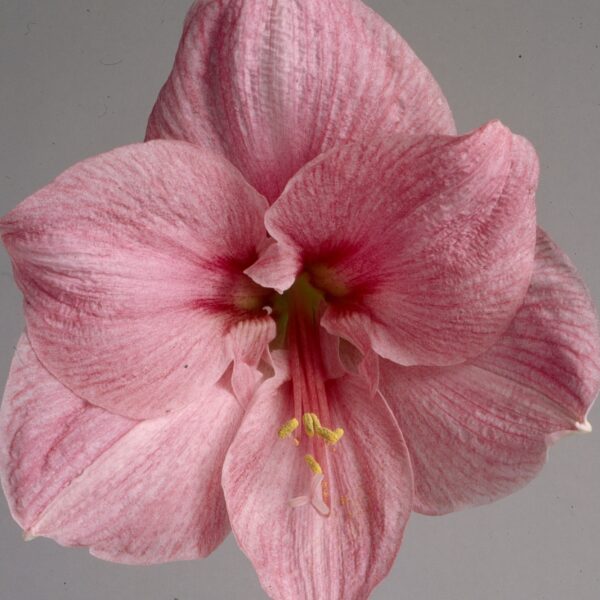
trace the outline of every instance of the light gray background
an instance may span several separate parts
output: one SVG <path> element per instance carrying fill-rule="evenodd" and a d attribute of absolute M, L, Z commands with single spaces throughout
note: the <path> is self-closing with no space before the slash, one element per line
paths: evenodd
<path fill-rule="evenodd" d="M 439 80 L 452 106 L 461 132 L 496 117 L 533 141 L 541 157 L 541 183 L 538 198 L 539 220 L 576 262 L 597 301 L 600 297 L 600 279 L 598 267 L 600 207 L 597 196 L 600 188 L 600 3 L 596 0 L 372 0 L 368 2 L 401 32 Z M 188 0 L 0 0 L 0 204 L 2 214 L 79 159 L 142 139 L 147 115 L 173 61 Z M 552 600 L 565 599 L 594 600 L 600 597 L 600 434 L 569 437 L 556 446 L 542 475 L 524 490 L 493 505 L 440 518 L 412 517 L 402 550 L 390 576 L 374 591 L 373 599 L 450 600 Z M 230 538 L 210 557 L 203 561 L 144 568 L 125 567 L 101 562 L 83 550 L 65 549 L 44 538 L 24 544 L 4 501 L 0 499 L 0 600 L 180 600 L 225 598 L 250 600 L 265 598 L 251 566 Z M 22 327 L 20 297 L 11 279 L 9 259 L 0 252 L 0 381 L 6 380 L 12 351 Z M 590 418 L 600 426 L 600 410 L 593 410 Z"/>

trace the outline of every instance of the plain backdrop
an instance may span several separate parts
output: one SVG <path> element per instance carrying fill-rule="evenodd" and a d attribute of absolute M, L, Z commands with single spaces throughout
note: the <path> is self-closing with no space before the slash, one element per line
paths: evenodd
<path fill-rule="evenodd" d="M 596 0 L 372 0 L 368 3 L 399 30 L 436 76 L 449 99 L 461 133 L 495 117 L 534 142 L 541 159 L 541 180 L 538 197 L 539 221 L 571 256 L 587 281 L 595 300 L 600 299 L 600 274 L 598 269 L 600 214 L 600 3 Z M 2 214 L 78 160 L 142 138 L 150 108 L 170 69 L 189 0 L 0 0 L 0 205 Z M 567 437 L 552 450 L 547 466 L 539 478 L 519 493 L 492 505 L 438 518 L 415 515 L 409 524 L 403 547 L 390 576 L 374 591 L 373 599 L 450 600 L 598 600 L 600 590 L 600 434 Z M 231 537 L 207 560 L 145 568 L 124 567 L 95 560 L 84 549 L 65 549 L 44 538 L 24 543 L 3 498 L 0 502 L 0 600 L 120 600 L 265 599 L 252 568 Z M 5 382 L 14 346 L 23 326 L 20 295 L 12 281 L 8 256 L 0 251 L 0 381 Z M 600 423 L 600 410 L 592 410 L 589 420 Z"/>

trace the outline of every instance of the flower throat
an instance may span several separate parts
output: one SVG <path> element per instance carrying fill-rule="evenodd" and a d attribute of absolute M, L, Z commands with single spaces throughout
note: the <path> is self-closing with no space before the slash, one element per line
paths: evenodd
<path fill-rule="evenodd" d="M 274 311 L 278 324 L 277 345 L 288 349 L 293 401 L 293 413 L 290 419 L 279 428 L 278 434 L 281 440 L 291 439 L 304 455 L 304 461 L 308 470 L 312 475 L 306 493 L 290 499 L 290 505 L 296 508 L 311 504 L 316 511 L 326 517 L 330 513 L 327 475 L 329 474 L 328 449 L 338 443 L 345 433 L 342 428 L 329 428 L 331 424 L 326 385 L 327 376 L 325 371 L 322 351 L 320 319 L 325 306 L 323 293 L 311 285 L 308 275 L 304 274 L 297 279 L 292 287 L 275 301 Z"/>

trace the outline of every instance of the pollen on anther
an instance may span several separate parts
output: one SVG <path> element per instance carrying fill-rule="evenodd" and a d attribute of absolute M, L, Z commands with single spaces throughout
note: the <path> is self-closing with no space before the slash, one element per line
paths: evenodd
<path fill-rule="evenodd" d="M 280 439 L 286 439 L 298 428 L 299 424 L 298 420 L 296 418 L 292 418 L 284 424 L 278 431 L 278 435 Z"/>
<path fill-rule="evenodd" d="M 320 427 L 317 431 L 317 434 L 321 437 L 327 442 L 331 444 L 336 444 L 341 438 L 344 434 L 344 429 L 338 428 L 333 431 L 324 427 Z"/>
<path fill-rule="evenodd" d="M 303 421 L 306 434 L 310 437 L 313 437 L 315 433 L 315 429 L 319 427 L 320 425 L 318 417 L 313 413 L 305 413 L 303 416 Z"/>
<path fill-rule="evenodd" d="M 316 434 L 330 444 L 336 444 L 344 434 L 344 430 L 340 428 L 333 430 L 322 426 L 317 415 L 313 413 L 304 413 L 303 418 L 304 428 L 306 433 L 309 437 L 313 437 Z"/>
<path fill-rule="evenodd" d="M 320 465 L 317 461 L 312 455 L 308 454 L 304 456 L 305 460 L 305 461 L 313 473 L 316 475 L 322 474 L 322 469 Z"/>

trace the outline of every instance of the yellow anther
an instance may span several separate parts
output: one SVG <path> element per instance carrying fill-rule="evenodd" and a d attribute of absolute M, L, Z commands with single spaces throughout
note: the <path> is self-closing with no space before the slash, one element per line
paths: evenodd
<path fill-rule="evenodd" d="M 333 430 L 327 428 L 321 427 L 315 432 L 327 442 L 331 444 L 336 444 L 341 438 L 344 434 L 344 430 L 340 428 Z"/>
<path fill-rule="evenodd" d="M 340 428 L 332 430 L 322 426 L 318 417 L 315 413 L 305 413 L 303 416 L 304 427 L 306 433 L 310 438 L 316 434 L 330 444 L 334 444 L 338 442 L 344 434 L 344 430 Z"/>
<path fill-rule="evenodd" d="M 308 454 L 304 456 L 305 460 L 305 461 L 311 470 L 315 475 L 322 474 L 322 469 L 320 465 L 312 455 Z"/>
<path fill-rule="evenodd" d="M 310 437 L 314 436 L 315 432 L 320 426 L 319 420 L 317 416 L 313 413 L 304 413 L 303 418 L 304 426 L 306 434 Z"/>
<path fill-rule="evenodd" d="M 280 439 L 286 439 L 298 428 L 299 424 L 298 420 L 296 418 L 292 418 L 283 425 L 278 431 L 278 435 Z"/>

